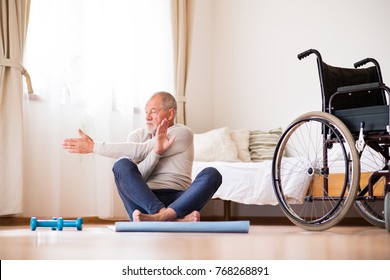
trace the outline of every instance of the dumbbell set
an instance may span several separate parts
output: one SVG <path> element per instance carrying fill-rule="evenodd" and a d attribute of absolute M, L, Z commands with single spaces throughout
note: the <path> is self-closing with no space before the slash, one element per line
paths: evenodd
<path fill-rule="evenodd" d="M 34 231 L 39 227 L 49 227 L 53 230 L 57 230 L 62 231 L 64 227 L 73 227 L 77 228 L 78 231 L 82 231 L 83 219 L 79 217 L 75 220 L 65 220 L 61 217 L 57 218 L 53 218 L 50 220 L 37 220 L 37 218 L 33 216 L 30 220 L 30 227 L 32 231 Z"/>

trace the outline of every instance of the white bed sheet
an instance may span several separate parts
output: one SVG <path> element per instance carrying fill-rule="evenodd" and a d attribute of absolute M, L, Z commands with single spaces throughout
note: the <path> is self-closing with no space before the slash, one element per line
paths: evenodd
<path fill-rule="evenodd" d="M 207 167 L 215 167 L 221 173 L 223 180 L 221 185 L 213 197 L 245 204 L 254 205 L 277 205 L 278 202 L 274 192 L 272 180 L 272 160 L 254 163 L 234 162 L 202 162 L 194 161 L 192 174 L 193 180 L 200 171 Z M 283 182 L 283 185 L 290 200 L 296 203 L 302 203 L 307 190 L 302 188 L 302 183 L 308 183 L 305 185 L 309 186 L 310 178 L 305 172 L 298 172 L 303 175 L 289 178 L 288 182 Z M 294 168 L 302 168 L 292 157 L 291 163 Z"/>

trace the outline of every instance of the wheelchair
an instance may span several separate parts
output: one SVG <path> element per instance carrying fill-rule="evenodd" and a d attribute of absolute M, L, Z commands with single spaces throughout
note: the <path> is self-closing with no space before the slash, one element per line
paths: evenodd
<path fill-rule="evenodd" d="M 338 224 L 353 206 L 366 221 L 375 226 L 385 228 L 390 232 L 390 174 L 389 170 L 390 158 L 390 133 L 389 96 L 390 90 L 383 82 L 379 64 L 374 58 L 366 58 L 354 64 L 354 68 L 345 68 L 335 67 L 324 63 L 320 53 L 314 49 L 310 49 L 297 55 L 300 60 L 313 54 L 316 56 L 322 95 L 322 111 L 308 112 L 298 117 L 286 128 L 276 146 L 272 164 L 272 177 L 274 192 L 281 208 L 290 221 L 305 230 L 318 231 L 326 230 Z M 368 68 L 366 64 L 374 64 Z"/>

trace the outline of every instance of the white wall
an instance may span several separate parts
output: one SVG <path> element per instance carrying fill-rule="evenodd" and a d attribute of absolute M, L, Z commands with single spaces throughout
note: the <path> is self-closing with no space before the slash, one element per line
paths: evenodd
<path fill-rule="evenodd" d="M 195 10 L 193 32 L 193 43 L 187 87 L 187 124 L 197 133 L 224 126 L 232 128 L 267 129 L 278 127 L 284 128 L 295 118 L 301 114 L 315 110 L 321 110 L 321 95 L 316 61 L 314 54 L 301 61 L 297 60 L 297 54 L 313 47 L 320 51 L 325 62 L 334 66 L 351 67 L 359 60 L 368 57 L 373 57 L 379 61 L 385 82 L 390 83 L 390 36 L 388 30 L 390 23 L 390 0 L 294 0 L 195 0 Z M 246 216 L 284 216 L 279 207 L 233 205 L 233 215 Z M 207 215 L 222 215 L 221 201 L 213 201 L 202 211 Z M 357 215 L 352 208 L 350 215 Z"/>
<path fill-rule="evenodd" d="M 297 54 L 309 48 L 318 49 L 328 64 L 344 67 L 353 67 L 353 63 L 366 57 L 376 58 L 381 65 L 385 83 L 387 78 L 390 85 L 390 37 L 388 31 L 390 20 L 388 13 L 390 9 L 390 0 L 330 0 L 326 1 L 314 0 L 195 0 L 195 14 L 193 32 L 193 44 L 187 91 L 187 123 L 196 132 L 203 132 L 213 128 L 228 126 L 232 128 L 271 129 L 280 126 L 284 129 L 296 116 L 309 111 L 321 109 L 320 89 L 315 56 L 311 56 L 299 62 Z"/>
<path fill-rule="evenodd" d="M 215 64 L 214 59 L 214 48 L 213 37 L 215 36 L 214 31 L 215 12 L 214 7 L 215 1 L 199 0 L 194 0 L 194 8 L 191 47 L 189 61 L 189 67 L 187 80 L 186 111 L 187 124 L 196 132 L 204 131 L 213 128 L 214 95 L 213 90 L 214 76 L 213 78 Z"/>

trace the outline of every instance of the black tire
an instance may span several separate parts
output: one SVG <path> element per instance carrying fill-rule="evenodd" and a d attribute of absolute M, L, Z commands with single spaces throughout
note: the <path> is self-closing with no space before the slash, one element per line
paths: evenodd
<path fill-rule="evenodd" d="M 347 127 L 336 116 L 323 112 L 309 112 L 299 117 L 286 129 L 278 143 L 275 151 L 272 165 L 272 175 L 274 192 L 283 211 L 292 223 L 306 230 L 319 231 L 328 229 L 336 225 L 343 218 L 355 201 L 360 175 L 359 155 L 356 150 L 353 137 Z M 332 187 L 327 190 L 327 184 Z M 330 132 L 324 134 L 324 131 Z"/>
<path fill-rule="evenodd" d="M 358 196 L 354 206 L 358 213 L 369 223 L 377 227 L 385 228 L 384 204 L 384 200 L 386 184 L 386 175 L 377 178 L 377 182 L 373 185 L 374 199 L 363 199 L 367 197 L 367 191 L 361 191 L 365 190 L 368 180 L 368 178 L 373 172 L 381 170 L 388 170 L 387 161 L 380 153 L 370 146 L 374 147 L 377 143 L 374 142 L 373 144 L 367 143 L 360 156 L 360 165 L 361 181 L 358 190 Z"/>
<path fill-rule="evenodd" d="M 385 196 L 384 204 L 384 208 L 385 224 L 386 229 L 390 234 L 390 192 L 388 192 Z"/>

